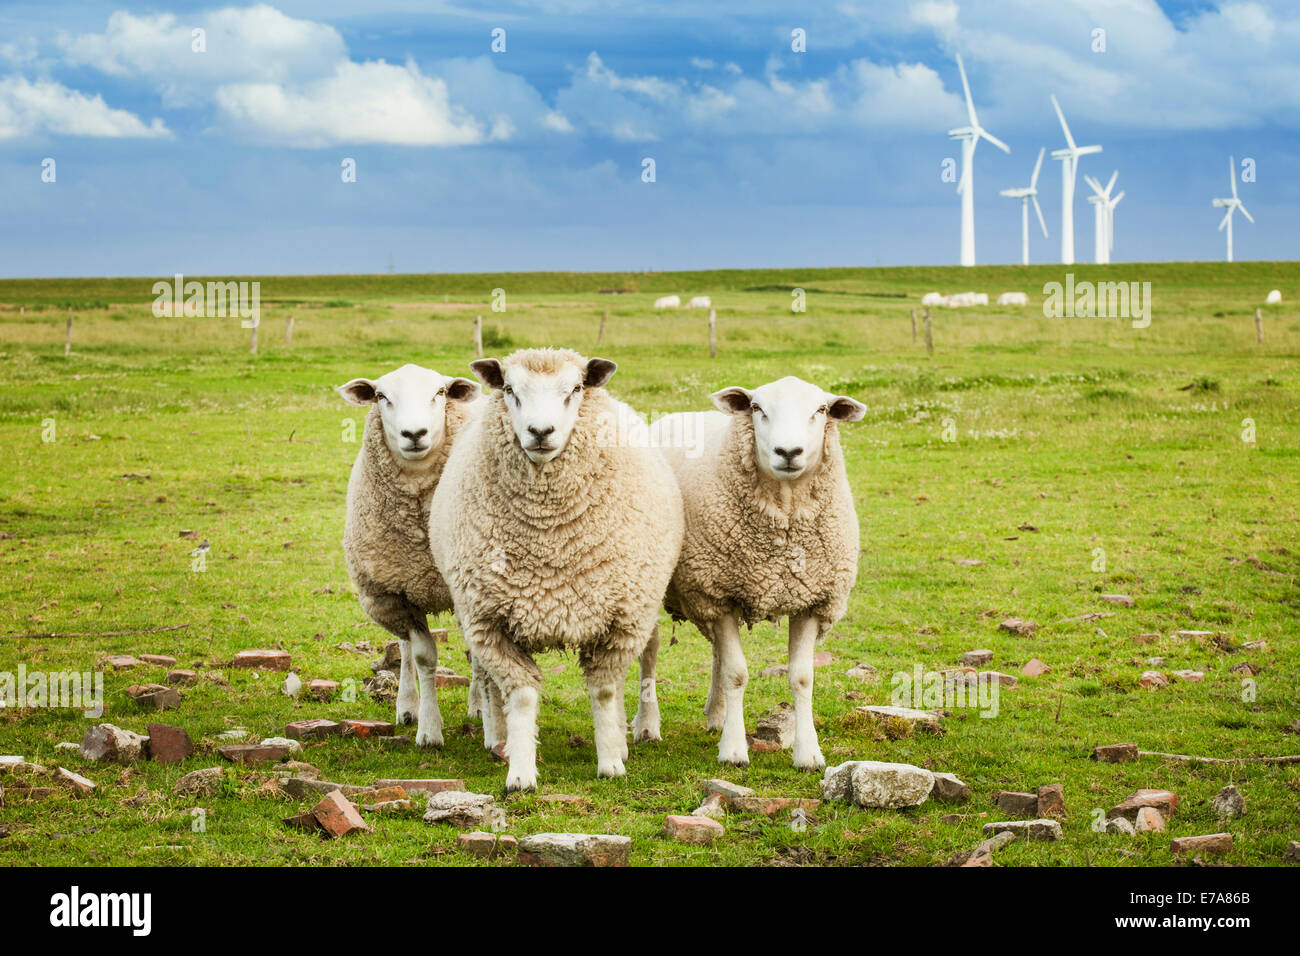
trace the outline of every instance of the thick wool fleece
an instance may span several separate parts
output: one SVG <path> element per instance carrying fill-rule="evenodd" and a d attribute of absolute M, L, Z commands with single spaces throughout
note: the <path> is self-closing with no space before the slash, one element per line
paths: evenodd
<path fill-rule="evenodd" d="M 406 639 L 412 626 L 423 626 L 423 614 L 418 621 L 412 619 L 410 606 L 430 614 L 452 609 L 451 594 L 433 562 L 429 546 L 429 506 L 457 435 L 473 416 L 475 404 L 450 401 L 446 402 L 445 434 L 442 443 L 418 462 L 398 464 L 387 445 L 378 407 L 372 407 L 366 418 L 362 442 L 348 485 L 347 512 L 343 542 L 347 566 L 364 610 L 381 626 Z"/>
<path fill-rule="evenodd" d="M 683 532 L 682 503 L 672 471 L 657 450 L 613 445 L 609 416 L 617 414 L 615 403 L 602 388 L 587 388 L 568 445 L 554 460 L 538 465 L 531 462 L 519 446 L 500 390 L 489 396 L 483 414 L 468 427 L 454 448 L 432 506 L 433 526 L 451 530 L 431 541 L 435 560 L 450 585 L 458 615 L 474 653 L 510 685 L 537 683 L 537 669 L 504 649 L 476 643 L 502 639 L 527 654 L 560 646 L 576 647 L 596 670 L 621 671 L 644 647 L 656 628 L 658 607 L 678 558 Z M 524 361 L 543 368 L 555 361 L 554 353 L 512 355 L 505 362 Z"/>
<path fill-rule="evenodd" d="M 789 615 L 816 615 L 823 633 L 844 614 L 857 571 L 859 528 L 835 422 L 827 422 L 823 456 L 814 474 L 783 483 L 761 472 L 756 463 L 752 417 L 734 414 L 726 428 L 711 431 L 697 457 L 672 456 L 682 494 L 687 522 L 681 557 L 664 604 L 674 617 L 688 619 L 710 637 L 712 624 L 725 613 L 732 613 L 748 625 Z"/>

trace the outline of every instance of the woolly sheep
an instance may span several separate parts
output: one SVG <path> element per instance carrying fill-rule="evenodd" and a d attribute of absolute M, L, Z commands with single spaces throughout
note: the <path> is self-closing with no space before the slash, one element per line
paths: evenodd
<path fill-rule="evenodd" d="M 727 387 L 711 395 L 716 411 L 669 415 L 651 426 L 651 438 L 662 447 L 680 483 L 686 517 L 686 537 L 664 605 L 675 618 L 691 620 L 713 644 L 713 669 L 706 711 L 709 730 L 721 730 L 718 758 L 721 763 L 748 764 L 743 707 L 748 674 L 740 639 L 740 624 L 789 617 L 789 681 L 795 704 L 794 765 L 806 771 L 825 768 L 811 711 L 813 646 L 844 613 L 856 575 L 859 546 L 858 522 L 838 436 L 838 423 L 861 420 L 866 408 L 850 397 L 833 395 L 797 378 L 787 377 L 753 390 Z"/>
<path fill-rule="evenodd" d="M 986 293 L 964 292 L 966 293 L 958 293 L 948 297 L 948 306 L 954 308 L 981 305 L 988 305 L 988 297 Z"/>
<path fill-rule="evenodd" d="M 475 660 L 490 677 L 483 715 L 499 739 L 503 714 L 508 792 L 536 788 L 536 726 L 541 675 L 532 654 L 550 648 L 575 647 L 586 679 L 594 724 L 599 776 L 623 776 L 627 750 L 623 687 L 629 662 L 657 644 L 657 610 L 678 559 L 683 531 L 682 503 L 673 474 L 659 451 L 618 439 L 615 434 L 632 416 L 602 388 L 617 368 L 614 362 L 565 350 L 535 349 L 470 364 L 491 393 L 483 411 L 456 442 L 431 506 L 430 525 L 450 530 L 431 537 L 434 560 L 450 586 L 461 627 Z M 643 699 L 634 726 L 639 739 L 658 737 L 658 711 Z M 652 655 L 649 673 L 643 666 L 642 685 L 653 687 Z"/>
<path fill-rule="evenodd" d="M 997 298 L 997 304 L 1001 305 L 1024 306 L 1028 304 L 1028 298 L 1026 294 L 1022 292 L 1004 292 Z"/>
<path fill-rule="evenodd" d="M 928 292 L 921 298 L 921 306 L 940 306 L 948 304 L 948 297 L 936 292 Z"/>
<path fill-rule="evenodd" d="M 1266 300 L 1266 304 L 1281 304 L 1282 298 L 1280 290 L 1274 289 L 1267 294 Z"/>
<path fill-rule="evenodd" d="M 689 300 L 686 307 L 690 309 L 701 308 L 710 308 L 712 304 L 710 296 L 695 296 Z"/>
<path fill-rule="evenodd" d="M 372 619 L 399 639 L 402 658 L 397 701 L 397 724 L 412 724 L 418 711 L 417 745 L 442 746 L 442 722 L 436 695 L 437 648 L 428 628 L 427 614 L 452 610 L 451 594 L 432 561 L 428 541 L 428 507 L 454 439 L 478 407 L 479 384 L 468 379 L 442 375 L 435 371 L 409 364 L 374 380 L 357 378 L 337 390 L 352 405 L 369 406 L 362 441 L 349 480 L 343 545 L 347 567 L 363 608 Z"/>
<path fill-rule="evenodd" d="M 671 295 L 658 298 L 654 303 L 654 309 L 675 309 L 680 307 L 680 297 L 676 295 Z"/>

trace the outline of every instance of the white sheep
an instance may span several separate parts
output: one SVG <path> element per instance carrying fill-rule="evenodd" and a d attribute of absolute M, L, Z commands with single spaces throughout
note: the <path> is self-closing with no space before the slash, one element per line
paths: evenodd
<path fill-rule="evenodd" d="M 429 526 L 447 531 L 430 536 L 434 560 L 451 589 L 458 618 L 475 661 L 490 678 L 483 714 L 499 737 L 501 713 L 508 761 L 507 791 L 536 787 L 536 728 L 541 675 L 532 654 L 550 648 L 575 647 L 589 689 L 599 776 L 623 776 L 628 742 L 622 690 L 629 662 L 657 644 L 657 609 L 677 562 L 683 531 L 682 503 L 673 474 L 660 451 L 618 439 L 623 425 L 634 417 L 602 388 L 616 369 L 615 363 L 565 350 L 535 349 L 470 364 L 491 393 L 483 412 L 457 440 L 432 504 Z M 658 713 L 639 706 L 634 728 L 639 739 L 658 737 Z M 641 676 L 653 686 L 652 668 Z"/>
<path fill-rule="evenodd" d="M 972 292 L 959 293 L 949 296 L 947 305 L 954 308 L 980 305 L 988 305 L 988 294 Z"/>
<path fill-rule="evenodd" d="M 679 295 L 671 295 L 657 298 L 654 303 L 654 309 L 658 310 L 667 309 L 675 309 L 680 307 L 681 301 Z"/>
<path fill-rule="evenodd" d="M 399 639 L 402 657 L 397 702 L 397 724 L 409 724 L 418 718 L 416 742 L 421 746 L 442 746 L 442 722 L 436 695 L 437 648 L 428 628 L 427 614 L 453 610 L 451 594 L 433 562 L 428 544 L 428 507 L 442 474 L 453 440 L 476 411 L 479 384 L 409 364 L 374 380 L 357 378 L 337 389 L 350 405 L 371 406 L 349 482 L 343 544 L 347 567 L 366 614 Z"/>
<path fill-rule="evenodd" d="M 686 308 L 690 309 L 701 308 L 711 308 L 712 305 L 710 296 L 694 296 L 688 302 Z"/>
<path fill-rule="evenodd" d="M 787 377 L 753 390 L 726 387 L 710 396 L 718 411 L 669 415 L 651 425 L 651 438 L 662 447 L 679 480 L 686 517 L 686 535 L 664 606 L 676 617 L 692 621 L 713 644 L 713 672 L 706 710 L 709 730 L 721 730 L 719 762 L 748 764 L 743 707 L 748 674 L 740 639 L 740 624 L 789 617 L 789 680 L 795 706 L 794 765 L 803 770 L 824 768 L 811 710 L 813 646 L 844 613 L 856 575 L 859 546 L 858 522 L 838 436 L 838 423 L 858 421 L 866 408 L 851 397 L 833 395 L 797 378 Z"/>
<path fill-rule="evenodd" d="M 1266 304 L 1280 304 L 1282 300 L 1282 296 L 1280 290 L 1274 289 L 1267 294 L 1266 300 Z"/>
<path fill-rule="evenodd" d="M 948 304 L 949 297 L 945 296 L 938 292 L 928 292 L 921 298 L 921 306 L 944 306 Z"/>
<path fill-rule="evenodd" d="M 1005 292 L 1000 294 L 997 300 L 997 305 L 1026 306 L 1028 303 L 1028 298 L 1025 292 Z"/>

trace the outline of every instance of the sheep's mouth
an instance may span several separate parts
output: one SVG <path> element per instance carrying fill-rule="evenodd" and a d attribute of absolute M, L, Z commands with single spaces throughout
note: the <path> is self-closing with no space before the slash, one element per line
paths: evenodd
<path fill-rule="evenodd" d="M 432 448 L 431 444 L 418 444 L 413 443 L 405 445 L 399 446 L 400 452 L 409 459 L 422 457 Z"/>

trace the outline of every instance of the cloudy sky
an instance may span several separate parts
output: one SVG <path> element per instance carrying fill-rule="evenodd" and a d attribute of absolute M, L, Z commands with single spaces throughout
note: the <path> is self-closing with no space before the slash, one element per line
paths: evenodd
<path fill-rule="evenodd" d="M 1027 184 L 1039 148 L 1065 145 L 1048 97 L 1056 92 L 1079 144 L 1101 143 L 1105 152 L 1081 159 L 1080 171 L 1105 179 L 1117 168 L 1125 199 L 1116 210 L 1115 261 L 1222 259 L 1225 245 L 1211 198 L 1229 195 L 1228 157 L 1250 161 L 1256 179 L 1238 186 L 1256 224 L 1236 220 L 1237 259 L 1300 259 L 1300 4 L 1279 0 L 802 0 L 519 0 L 449 3 L 432 0 L 285 0 L 253 5 L 5 0 L 0 6 L 0 276 L 631 269 L 956 263 L 960 202 L 943 169 L 961 153 L 945 132 L 967 121 L 954 54 L 964 56 L 981 123 L 1012 148 L 1009 156 L 983 143 L 974 162 L 978 261 L 1019 261 L 1019 204 L 997 190 Z M 1031 237 L 1032 261 L 1059 259 L 1061 164 L 1047 158 L 1038 184 L 1051 238 Z M 1078 258 L 1091 258 L 1093 219 L 1081 177 L 1075 210 Z M 654 160 L 655 182 L 642 181 L 646 159 Z M 804 31 L 806 50 L 792 50 L 795 30 Z"/>

